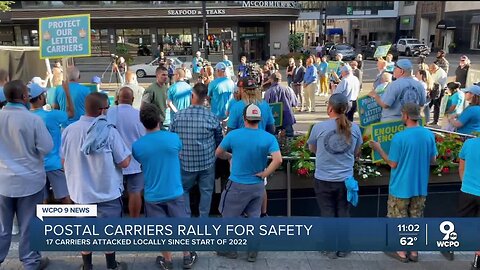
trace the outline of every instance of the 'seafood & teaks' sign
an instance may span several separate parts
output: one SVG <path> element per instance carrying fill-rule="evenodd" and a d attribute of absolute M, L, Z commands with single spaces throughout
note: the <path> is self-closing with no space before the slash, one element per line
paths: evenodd
<path fill-rule="evenodd" d="M 79 15 L 61 16 L 55 17 L 39 18 L 40 59 L 51 58 L 91 56 L 90 14 L 80 14 Z"/>

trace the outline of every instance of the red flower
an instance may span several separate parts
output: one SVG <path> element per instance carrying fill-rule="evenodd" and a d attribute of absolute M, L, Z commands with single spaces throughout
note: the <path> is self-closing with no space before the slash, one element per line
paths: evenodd
<path fill-rule="evenodd" d="M 450 156 L 451 154 L 451 149 L 446 149 L 446 152 L 445 152 L 447 156 Z"/>
<path fill-rule="evenodd" d="M 305 168 L 300 168 L 297 170 L 297 174 L 302 176 L 306 176 L 308 174 L 308 170 Z"/>
<path fill-rule="evenodd" d="M 441 137 L 437 136 L 435 139 L 437 143 L 438 141 L 440 143 L 444 141 L 445 140 Z"/>
<path fill-rule="evenodd" d="M 449 171 L 449 167 L 445 167 L 442 169 L 442 173 L 449 173 L 450 169 Z"/>
<path fill-rule="evenodd" d="M 364 136 L 363 137 L 363 142 L 368 142 L 370 139 L 370 137 L 366 135 Z"/>

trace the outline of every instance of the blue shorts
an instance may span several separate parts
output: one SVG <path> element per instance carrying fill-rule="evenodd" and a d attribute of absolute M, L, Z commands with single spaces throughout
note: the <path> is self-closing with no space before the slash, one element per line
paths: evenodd
<path fill-rule="evenodd" d="M 138 173 L 134 174 L 124 175 L 123 178 L 124 182 L 126 182 L 126 186 L 127 186 L 126 190 L 130 193 L 140 193 L 144 188 L 144 174 L 142 173 Z"/>
<path fill-rule="evenodd" d="M 97 207 L 97 218 L 121 218 L 123 215 L 123 205 L 121 197 L 118 198 L 110 201 L 109 201 L 98 203 L 96 203 Z"/>
<path fill-rule="evenodd" d="M 172 200 L 164 202 L 145 202 L 145 217 L 154 217 L 156 218 L 161 217 L 179 217 L 181 218 L 190 216 L 186 213 L 185 204 L 183 193 L 182 195 Z"/>
<path fill-rule="evenodd" d="M 46 184 L 44 188 L 44 200 L 48 198 L 48 192 L 51 186 L 54 196 L 55 199 L 62 199 L 68 196 L 69 194 L 66 182 L 65 174 L 63 170 L 59 169 L 60 170 L 55 170 L 46 172 Z"/>

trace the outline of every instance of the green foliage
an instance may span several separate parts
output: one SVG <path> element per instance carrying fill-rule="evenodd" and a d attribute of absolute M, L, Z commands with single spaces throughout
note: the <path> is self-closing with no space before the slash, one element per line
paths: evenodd
<path fill-rule="evenodd" d="M 10 5 L 14 3 L 14 1 L 0 1 L 0 11 L 4 12 L 9 11 L 11 10 Z"/>
<path fill-rule="evenodd" d="M 118 57 L 123 57 L 128 66 L 132 65 L 134 61 L 133 57 L 129 54 L 129 50 L 127 46 L 125 44 L 121 44 L 121 43 L 117 45 L 116 50 L 116 55 L 120 56 Z"/>
<path fill-rule="evenodd" d="M 459 158 L 459 154 L 463 145 L 463 140 L 460 136 L 451 134 L 435 134 L 435 138 L 437 146 L 438 154 L 436 163 L 437 165 L 433 172 L 439 175 L 443 173 L 448 173 L 454 168 L 458 167 Z"/>
<path fill-rule="evenodd" d="M 299 33 L 295 33 L 297 34 L 291 34 L 289 37 L 289 48 L 291 52 L 296 52 L 302 48 L 303 46 L 303 34 Z"/>

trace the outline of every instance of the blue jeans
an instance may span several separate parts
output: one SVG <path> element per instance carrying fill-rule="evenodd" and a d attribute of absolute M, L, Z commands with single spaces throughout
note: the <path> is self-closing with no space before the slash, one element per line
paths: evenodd
<path fill-rule="evenodd" d="M 209 168 L 201 171 L 193 172 L 187 172 L 182 169 L 181 171 L 183 188 L 184 190 L 185 206 L 188 216 L 191 216 L 190 201 L 190 196 L 189 192 L 194 185 L 198 182 L 200 193 L 200 198 L 199 209 L 200 217 L 207 217 L 209 216 L 213 191 L 215 178 L 215 166 L 213 165 Z"/>
<path fill-rule="evenodd" d="M 30 221 L 35 217 L 36 205 L 42 203 L 43 197 L 43 189 L 36 193 L 23 197 L 7 197 L 0 195 L 0 264 L 4 261 L 8 253 L 10 247 L 12 235 L 12 227 L 14 215 L 16 213 L 20 229 L 19 252 L 19 258 L 23 265 L 24 269 L 28 270 L 37 269 L 40 263 L 41 256 L 39 252 L 30 249 L 30 241 L 29 237 Z"/>

